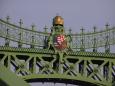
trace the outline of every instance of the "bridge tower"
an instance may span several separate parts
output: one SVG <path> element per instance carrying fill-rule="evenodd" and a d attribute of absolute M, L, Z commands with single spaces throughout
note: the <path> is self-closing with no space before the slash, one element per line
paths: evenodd
<path fill-rule="evenodd" d="M 115 27 L 110 27 L 107 23 L 106 28 L 106 29 L 99 31 L 97 31 L 95 26 L 93 32 L 84 32 L 84 28 L 81 29 L 81 33 L 77 34 L 73 34 L 71 31 L 68 33 L 64 30 L 66 30 L 64 26 L 64 20 L 61 16 L 57 16 L 53 18 L 53 20 L 51 30 L 50 32 L 47 31 L 47 27 L 44 27 L 45 31 L 41 32 L 35 30 L 35 25 L 32 25 L 31 30 L 26 28 L 21 24 L 23 24 L 22 20 L 20 20 L 19 25 L 20 26 L 13 24 L 8 20 L 11 18 L 7 17 L 7 20 L 0 19 L 0 86 L 16 86 L 16 82 L 18 86 L 29 86 L 29 84 L 27 83 L 34 82 L 52 82 L 56 83 L 57 82 L 69 84 L 73 84 L 83 86 L 115 86 L 115 52 L 111 52 L 111 46 L 115 46 Z M 99 48 L 104 48 L 100 51 L 99 52 Z"/>

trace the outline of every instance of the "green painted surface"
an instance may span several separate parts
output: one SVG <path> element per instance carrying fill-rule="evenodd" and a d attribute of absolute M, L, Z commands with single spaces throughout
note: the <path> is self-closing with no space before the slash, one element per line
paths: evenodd
<path fill-rule="evenodd" d="M 3 43 L 1 47 L 0 45 L 0 64 L 4 65 L 3 66 L 2 68 L 0 65 L 0 77 L 1 79 L 0 83 L 5 85 L 5 84 L 13 86 L 15 86 L 15 83 L 19 83 L 19 86 L 26 86 L 24 80 L 39 78 L 39 79 L 42 78 L 46 79 L 50 78 L 63 79 L 67 79 L 81 81 L 92 83 L 98 85 L 110 86 L 114 85 L 115 77 L 115 53 L 111 53 L 110 49 L 110 45 L 114 45 L 115 43 L 115 27 L 109 28 L 107 25 L 105 30 L 101 31 L 96 31 L 96 27 L 94 27 L 94 31 L 88 33 L 84 32 L 84 28 L 81 29 L 81 33 L 79 34 L 73 34 L 72 35 L 71 30 L 67 33 L 64 26 L 59 24 L 60 25 L 54 24 L 52 28 L 51 26 L 51 30 L 50 34 L 45 26 L 44 31 L 45 32 L 39 32 L 35 31 L 35 27 L 33 25 L 31 28 L 32 30 L 27 29 L 22 27 L 22 20 L 20 20 L 20 26 L 17 26 L 13 24 L 12 25 L 9 21 L 5 21 L 0 19 L 0 38 L 4 39 L 4 45 Z M 54 40 L 57 35 L 61 35 L 63 34 L 64 35 L 67 42 L 67 47 L 61 50 L 57 49 L 56 50 L 56 46 L 54 46 Z M 98 52 L 98 47 L 104 47 L 104 51 L 106 52 Z M 14 42 L 18 45 L 16 46 L 12 45 L 9 43 Z M 87 52 L 87 49 L 91 49 L 94 51 L 90 52 Z M 12 82 L 16 79 L 18 81 Z M 27 47 L 25 46 L 29 46 L 29 48 Z"/>
<path fill-rule="evenodd" d="M 78 80 L 86 82 L 88 82 L 96 84 L 102 84 L 107 86 L 111 86 L 111 85 L 114 81 L 115 77 L 114 76 L 115 71 L 114 65 L 115 67 L 115 54 L 108 53 L 110 54 L 103 53 L 85 52 L 68 52 L 68 54 L 61 53 L 52 52 L 54 51 L 49 52 L 45 51 L 41 53 L 42 52 L 38 49 L 36 49 L 36 50 L 24 48 L 21 50 L 18 48 L 6 48 L 0 47 L 0 63 L 7 67 L 10 71 L 12 69 L 11 66 L 15 67 L 14 68 L 13 72 L 17 75 L 18 75 L 25 80 L 37 78 L 45 78 L 43 79 L 54 78 L 67 79 L 74 80 Z M 32 50 L 32 52 L 30 51 Z"/>
<path fill-rule="evenodd" d="M 1 83 L 0 84 L 0 86 L 31 86 L 29 84 L 22 79 L 17 76 L 9 70 L 5 68 L 1 63 L 0 66 L 0 82 L 3 82 Z"/>
<path fill-rule="evenodd" d="M 64 33 L 68 36 L 68 41 L 72 39 L 71 43 L 70 44 L 71 47 L 74 51 L 88 49 L 93 48 L 93 51 L 96 52 L 99 47 L 105 47 L 105 51 L 109 53 L 110 51 L 110 45 L 114 45 L 115 43 L 115 27 L 110 27 L 106 26 L 104 30 L 98 31 L 96 31 L 96 27 L 94 27 L 94 31 L 92 32 L 84 32 L 84 31 L 83 27 L 81 30 L 81 33 L 76 34 L 72 34 L 70 30 L 69 34 L 67 31 L 65 31 L 66 28 L 62 26 L 54 26 L 51 28 L 56 28 L 58 27 L 60 29 L 64 29 Z M 20 42 L 22 47 L 24 44 L 32 46 L 42 48 L 40 47 L 44 47 L 44 40 L 45 36 L 47 39 L 50 35 L 50 33 L 54 34 L 58 34 L 58 32 L 57 31 L 49 32 L 46 30 L 43 32 L 39 32 L 34 29 L 36 28 L 32 26 L 31 29 L 33 30 L 29 30 L 29 29 L 14 25 L 15 24 L 11 24 L 11 23 L 0 19 L 0 37 L 1 37 L 6 39 L 6 46 L 8 46 L 10 41 L 18 42 L 20 45 Z M 82 30 L 83 29 L 83 32 Z M 69 38 L 70 37 L 72 38 Z M 82 49 L 83 48 L 85 49 Z"/>

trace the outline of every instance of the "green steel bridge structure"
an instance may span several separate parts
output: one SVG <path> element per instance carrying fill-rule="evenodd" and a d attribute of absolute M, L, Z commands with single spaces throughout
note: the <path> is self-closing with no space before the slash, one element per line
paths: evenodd
<path fill-rule="evenodd" d="M 72 34 L 71 30 L 68 32 L 63 33 L 67 36 L 68 42 L 68 49 L 60 50 L 55 49 L 53 45 L 52 42 L 48 44 L 47 40 L 52 41 L 51 38 L 52 37 L 51 32 L 48 32 L 47 27 L 45 27 L 43 32 L 37 31 L 34 29 L 36 28 L 34 25 L 29 29 L 23 27 L 23 23 L 21 19 L 18 25 L 13 24 L 9 21 L 9 17 L 8 16 L 6 20 L 0 19 L 0 86 L 29 86 L 29 82 L 39 81 L 42 82 L 50 82 L 48 81 L 55 82 L 71 83 L 73 84 L 85 86 L 115 86 L 115 52 L 111 52 L 111 46 L 112 48 L 115 44 L 115 27 L 111 27 L 107 24 L 104 30 L 98 31 L 97 31 L 95 26 L 93 32 L 84 32 L 84 29 L 82 28 L 80 33 L 78 34 Z M 59 28 L 64 28 L 64 26 L 53 25 L 51 28 Z M 103 50 L 99 52 L 99 48 L 103 48 Z M 52 48 L 48 47 L 46 47 L 50 45 L 53 46 Z"/>

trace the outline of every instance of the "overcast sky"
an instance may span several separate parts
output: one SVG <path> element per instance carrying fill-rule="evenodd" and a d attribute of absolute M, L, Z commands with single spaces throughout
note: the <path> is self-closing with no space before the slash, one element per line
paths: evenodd
<path fill-rule="evenodd" d="M 104 29 L 104 25 L 108 22 L 111 26 L 115 26 L 115 0 L 0 0 L 0 18 L 4 18 L 3 19 L 7 16 L 10 16 L 12 22 L 18 24 L 20 18 L 23 19 L 24 25 L 25 27 L 29 27 L 32 25 L 30 24 L 35 24 L 37 28 L 37 30 L 43 30 L 43 29 L 45 25 L 49 27 L 50 28 L 52 24 L 52 20 L 55 15 L 58 14 L 64 18 L 65 22 L 65 26 L 67 30 L 70 28 L 72 29 L 74 33 L 79 33 L 81 27 L 83 26 L 86 30 L 87 31 L 92 31 L 92 27 L 95 26 L 99 27 L 98 28 L 98 30 L 103 29 Z M 36 85 L 36 83 L 32 85 L 35 86 L 42 86 L 40 85 Z M 47 86 L 46 83 L 45 86 Z M 63 86 L 65 85 L 63 84 L 62 84 Z M 61 86 L 61 84 L 59 85 Z M 59 86 L 58 84 L 57 86 Z"/>
<path fill-rule="evenodd" d="M 98 30 L 103 29 L 104 29 L 104 25 L 108 22 L 109 22 L 111 26 L 115 26 L 115 0 L 0 0 L 0 18 L 5 18 L 8 14 L 11 18 L 11 20 L 14 24 L 14 21 L 17 25 L 18 23 L 20 18 L 22 18 L 24 22 L 24 26 L 26 27 L 30 27 L 33 22 L 36 26 L 38 31 L 39 30 L 43 30 L 43 29 L 45 25 L 49 27 L 49 29 L 52 24 L 52 18 L 57 14 L 61 15 L 64 19 L 65 21 L 65 25 L 66 29 L 72 28 L 70 29 L 74 30 L 72 31 L 78 33 L 81 27 L 83 26 L 86 30 L 87 31 L 91 31 L 93 26 L 97 26 L 98 28 Z"/>

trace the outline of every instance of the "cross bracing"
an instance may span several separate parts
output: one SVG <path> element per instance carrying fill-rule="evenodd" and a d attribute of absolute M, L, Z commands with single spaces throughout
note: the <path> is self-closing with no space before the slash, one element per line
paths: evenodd
<path fill-rule="evenodd" d="M 69 80 L 66 82 L 70 83 L 74 81 L 78 81 L 73 84 L 80 84 L 86 86 L 86 84 L 93 86 L 113 86 L 111 85 L 115 83 L 115 53 L 111 53 L 110 49 L 110 45 L 114 45 L 115 43 L 115 27 L 109 28 L 111 27 L 106 26 L 106 29 L 102 31 L 96 31 L 94 27 L 94 32 L 91 32 L 87 33 L 82 30 L 83 31 L 79 34 L 75 34 L 67 33 L 66 32 L 67 36 L 70 36 L 70 44 L 71 50 L 57 51 L 53 49 L 44 48 L 45 42 L 51 34 L 46 30 L 46 28 L 44 32 L 41 32 L 35 31 L 33 26 L 32 25 L 32 30 L 27 29 L 22 27 L 22 24 L 20 20 L 20 26 L 15 25 L 9 22 L 10 21 L 5 21 L 0 19 L 0 38 L 2 38 L 0 49 L 0 64 L 1 64 L 9 70 L 10 70 L 18 76 L 27 81 L 30 81 L 36 79 L 43 79 L 57 81 Z M 103 47 L 105 48 L 105 52 L 98 52 L 98 47 Z M 93 51 L 87 52 L 86 50 L 89 49 L 93 49 Z M 15 45 L 13 44 L 16 43 Z"/>

